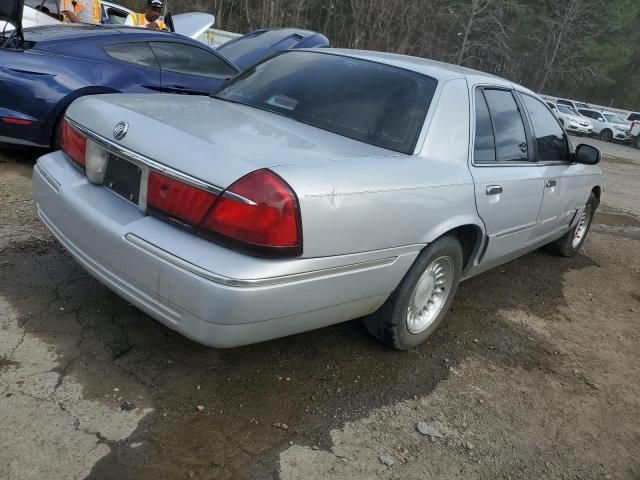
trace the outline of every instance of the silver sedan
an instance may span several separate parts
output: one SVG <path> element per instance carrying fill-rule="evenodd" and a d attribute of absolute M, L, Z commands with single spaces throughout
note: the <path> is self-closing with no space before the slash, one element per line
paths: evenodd
<path fill-rule="evenodd" d="M 530 91 L 506 80 L 460 67 L 407 56 L 348 50 L 286 51 L 239 75 L 213 96 L 100 95 L 80 98 L 68 109 L 62 131 L 62 150 L 39 158 L 33 178 L 38 215 L 64 247 L 94 277 L 156 319 L 192 339 L 213 347 L 231 347 L 293 334 L 361 317 L 373 335 L 395 348 L 410 349 L 425 341 L 443 319 L 461 281 L 545 245 L 560 255 L 573 256 L 584 242 L 605 181 L 597 165 L 601 153 L 585 144 L 573 149 L 564 131 L 546 104 Z"/>

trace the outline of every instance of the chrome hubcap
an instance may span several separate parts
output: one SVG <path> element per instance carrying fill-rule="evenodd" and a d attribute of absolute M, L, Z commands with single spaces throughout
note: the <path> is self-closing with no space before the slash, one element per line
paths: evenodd
<path fill-rule="evenodd" d="M 427 267 L 421 276 L 416 285 L 410 300 L 407 313 L 407 327 L 410 333 L 415 334 L 419 334 L 428 328 L 435 320 L 445 304 L 450 293 L 453 282 L 454 272 L 454 267 L 452 258 L 445 256 L 436 259 Z"/>
<path fill-rule="evenodd" d="M 583 240 L 586 235 L 588 226 L 590 222 L 591 216 L 591 208 L 588 204 L 581 216 L 575 231 L 574 236 L 572 242 L 572 246 L 574 249 L 578 247 Z"/>

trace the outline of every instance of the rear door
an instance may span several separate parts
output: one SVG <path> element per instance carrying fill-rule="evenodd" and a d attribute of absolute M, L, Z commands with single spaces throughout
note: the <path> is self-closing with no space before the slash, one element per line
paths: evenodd
<path fill-rule="evenodd" d="M 150 42 L 151 47 L 160 65 L 162 90 L 169 93 L 197 94 L 206 95 L 210 94 L 226 80 L 236 74 L 237 70 L 219 56 L 210 50 L 183 43 L 165 42 Z"/>
<path fill-rule="evenodd" d="M 529 152 L 530 141 L 527 136 L 520 105 L 511 90 L 489 87 L 475 89 L 474 100 L 476 114 L 474 148 L 471 170 L 475 185 L 475 193 L 478 212 L 485 224 L 488 240 L 487 247 L 481 259 L 486 268 L 501 263 L 519 255 L 522 249 L 527 246 L 535 227 L 543 196 L 543 180 L 540 171 Z"/>
<path fill-rule="evenodd" d="M 579 205 L 583 205 L 587 199 L 579 198 L 584 191 L 585 181 L 582 165 L 572 163 L 570 148 L 567 136 L 556 119 L 543 102 L 532 96 L 525 93 L 519 94 L 527 112 L 534 139 L 534 151 L 544 184 L 543 200 L 536 226 L 531 238 L 531 242 L 542 242 L 547 238 L 553 237 L 560 232 L 566 231 Z"/>

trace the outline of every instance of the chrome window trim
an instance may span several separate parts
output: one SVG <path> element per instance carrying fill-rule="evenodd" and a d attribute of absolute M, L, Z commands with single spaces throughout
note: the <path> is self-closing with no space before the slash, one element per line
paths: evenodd
<path fill-rule="evenodd" d="M 513 94 L 518 90 L 508 86 L 485 83 L 480 83 L 473 85 L 470 89 L 470 123 L 469 154 L 470 162 L 471 166 L 480 168 L 493 167 L 538 167 L 537 161 L 515 162 L 510 162 L 506 161 L 502 162 L 497 161 L 491 162 L 476 162 L 474 157 L 475 137 L 475 123 L 476 119 L 475 110 L 475 91 L 478 89 L 495 89 L 507 91 Z M 526 132 L 525 118 L 522 118 L 522 122 Z M 522 112 L 519 112 L 521 116 L 522 117 Z M 529 142 L 528 136 L 526 141 Z"/>

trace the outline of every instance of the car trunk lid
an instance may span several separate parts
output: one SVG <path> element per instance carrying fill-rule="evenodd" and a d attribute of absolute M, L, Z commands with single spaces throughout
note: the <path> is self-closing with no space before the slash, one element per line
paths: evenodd
<path fill-rule="evenodd" d="M 167 95 L 126 95 L 114 94 L 85 97 L 73 102 L 67 113 L 68 117 L 101 137 L 147 158 L 215 186 L 225 188 L 241 177 L 255 170 L 286 165 L 336 161 L 342 159 L 394 155 L 390 151 L 309 126 L 279 115 L 243 105 L 201 96 Z M 128 122 L 127 135 L 117 141 L 114 137 L 114 126 L 121 121 Z"/>

